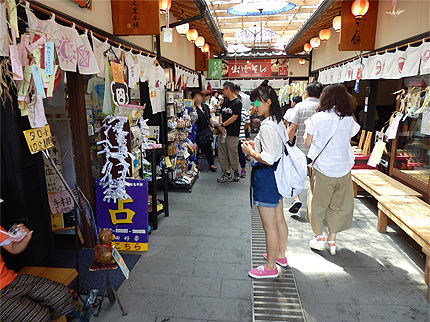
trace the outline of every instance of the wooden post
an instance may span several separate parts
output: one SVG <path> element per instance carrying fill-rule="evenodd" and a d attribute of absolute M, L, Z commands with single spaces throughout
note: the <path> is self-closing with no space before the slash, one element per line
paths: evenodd
<path fill-rule="evenodd" d="M 378 209 L 378 219 L 377 228 L 378 232 L 382 233 L 386 232 L 388 223 L 388 218 L 387 216 L 382 210 Z"/>
<path fill-rule="evenodd" d="M 76 183 L 88 199 L 93 209 L 95 209 L 95 183 L 92 176 L 90 150 L 87 122 L 83 76 L 81 74 L 74 72 L 67 72 L 67 84 L 69 92 L 71 124 L 75 171 L 76 171 Z M 85 247 L 94 247 L 95 243 L 95 236 L 92 228 L 83 220 L 83 233 L 85 237 Z"/>

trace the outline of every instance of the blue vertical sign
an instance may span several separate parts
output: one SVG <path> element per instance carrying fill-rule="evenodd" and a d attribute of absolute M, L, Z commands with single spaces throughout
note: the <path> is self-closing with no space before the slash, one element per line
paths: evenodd
<path fill-rule="evenodd" d="M 96 188 L 96 199 L 97 227 L 98 231 L 104 228 L 112 229 L 115 239 L 113 243 L 118 250 L 137 251 L 148 251 L 148 185 L 147 180 L 141 180 L 127 179 L 126 181 L 131 184 L 126 190 L 131 199 L 113 201 L 107 202 L 103 200 L 104 195 L 102 187 L 97 179 Z"/>

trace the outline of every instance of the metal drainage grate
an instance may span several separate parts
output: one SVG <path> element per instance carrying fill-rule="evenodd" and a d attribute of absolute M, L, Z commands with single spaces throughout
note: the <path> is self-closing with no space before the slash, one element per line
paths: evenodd
<path fill-rule="evenodd" d="M 293 273 L 290 267 L 284 268 L 278 267 L 280 274 L 278 278 L 274 279 L 257 280 L 253 279 L 253 321 L 305 321 L 303 310 Z M 263 255 L 266 251 L 265 244 L 265 236 L 260 217 L 256 208 L 251 208 L 252 237 L 252 268 L 265 264 Z"/>

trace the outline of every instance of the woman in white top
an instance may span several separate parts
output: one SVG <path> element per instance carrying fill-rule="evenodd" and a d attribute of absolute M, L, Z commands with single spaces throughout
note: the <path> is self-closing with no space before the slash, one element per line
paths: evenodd
<path fill-rule="evenodd" d="M 277 95 L 274 89 L 267 85 L 267 80 L 263 84 L 253 91 L 251 95 L 251 100 L 254 104 L 257 110 L 257 114 L 265 118 L 261 123 L 260 131 L 254 141 L 245 141 L 242 145 L 243 152 L 253 158 L 252 167 L 252 174 L 253 202 L 257 206 L 262 222 L 266 238 L 266 245 L 267 253 L 263 255 L 267 261 L 266 264 L 249 271 L 249 275 L 254 278 L 275 278 L 279 274 L 276 263 L 283 267 L 288 267 L 287 259 L 285 255 L 288 235 L 288 229 L 283 212 L 283 199 L 278 190 L 274 173 L 284 149 L 282 141 L 275 127 L 286 133 L 285 127 L 282 122 L 282 114 Z"/>
<path fill-rule="evenodd" d="M 355 107 L 354 100 L 341 83 L 328 86 L 323 90 L 317 112 L 306 121 L 305 140 L 306 145 L 310 146 L 308 157 L 314 161 L 313 171 L 310 181 L 310 186 L 308 194 L 308 203 L 307 216 L 311 224 L 315 236 L 309 243 L 310 247 L 318 250 L 329 249 L 333 256 L 336 252 L 336 233 L 351 228 L 354 206 L 353 188 L 351 177 L 351 170 L 354 164 L 354 159 L 350 143 L 350 139 L 358 133 L 360 127 L 352 117 Z M 325 219 L 329 233 L 327 241 L 323 235 L 323 223 Z"/>

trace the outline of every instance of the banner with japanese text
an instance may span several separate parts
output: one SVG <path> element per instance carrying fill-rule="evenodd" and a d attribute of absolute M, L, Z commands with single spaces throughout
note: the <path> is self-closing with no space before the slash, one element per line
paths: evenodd
<path fill-rule="evenodd" d="M 263 59 L 259 60 L 228 60 L 228 77 L 243 78 L 269 77 L 272 76 L 271 65 L 271 59 Z"/>
<path fill-rule="evenodd" d="M 97 179 L 96 188 L 96 200 L 97 226 L 98 232 L 104 228 L 111 229 L 115 237 L 113 243 L 118 250 L 139 251 L 148 251 L 148 185 L 147 180 L 141 180 L 127 179 L 126 182 L 131 185 L 126 188 L 127 193 L 130 197 L 130 199 L 107 202 L 103 201 L 104 193 L 104 188 L 100 185 L 100 181 Z"/>
<path fill-rule="evenodd" d="M 208 78 L 213 79 L 221 79 L 222 77 L 222 59 L 209 59 L 208 68 Z"/>

